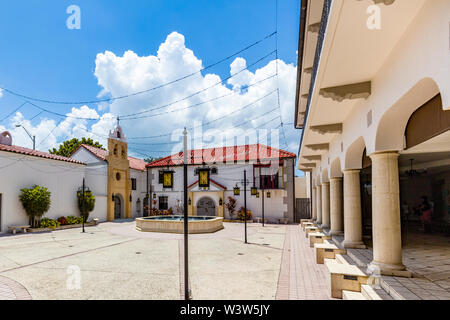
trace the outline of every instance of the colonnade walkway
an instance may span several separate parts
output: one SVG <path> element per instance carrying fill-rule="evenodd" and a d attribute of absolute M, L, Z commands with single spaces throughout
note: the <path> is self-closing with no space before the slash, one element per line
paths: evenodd
<path fill-rule="evenodd" d="M 310 250 L 314 252 L 316 258 L 314 263 L 323 264 L 327 268 L 328 288 L 333 297 L 353 300 L 450 300 L 450 238 L 442 234 L 425 234 L 413 228 L 408 228 L 402 236 L 402 249 L 403 263 L 407 270 L 404 276 L 397 276 L 375 275 L 368 272 L 367 268 L 373 259 L 373 251 L 370 243 L 366 241 L 367 249 L 344 248 L 342 244 L 343 236 L 328 236 L 329 230 L 322 230 L 321 226 L 309 221 L 302 221 L 303 239 L 309 238 Z"/>

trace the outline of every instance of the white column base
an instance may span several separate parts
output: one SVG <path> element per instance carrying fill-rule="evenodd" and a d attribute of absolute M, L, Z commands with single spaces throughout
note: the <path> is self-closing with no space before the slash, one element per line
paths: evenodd
<path fill-rule="evenodd" d="M 343 244 L 344 248 L 364 249 L 366 249 L 367 248 L 365 244 L 362 242 L 354 242 L 346 241 L 344 240 Z"/>

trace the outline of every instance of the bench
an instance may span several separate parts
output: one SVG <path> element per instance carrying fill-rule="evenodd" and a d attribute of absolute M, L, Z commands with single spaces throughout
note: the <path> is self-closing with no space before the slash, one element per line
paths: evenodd
<path fill-rule="evenodd" d="M 313 233 L 309 233 L 310 245 L 310 247 L 314 247 L 314 244 L 317 243 L 323 243 L 325 239 L 326 240 L 330 240 L 331 238 L 331 237 L 319 232 L 315 232 Z"/>
<path fill-rule="evenodd" d="M 25 225 L 23 226 L 9 226 L 8 228 L 11 230 L 12 234 L 16 234 L 16 230 L 23 231 L 21 232 L 26 233 L 28 228 L 32 227 L 29 225 Z"/>
<path fill-rule="evenodd" d="M 309 233 L 320 232 L 319 228 L 318 228 L 314 226 L 306 226 L 305 229 L 305 235 L 307 239 L 308 237 L 308 235 Z"/>
<path fill-rule="evenodd" d="M 325 240 L 325 242 L 323 243 L 318 243 L 314 244 L 314 247 L 316 256 L 316 260 L 317 264 L 324 264 L 324 259 L 335 259 L 335 255 L 338 254 L 346 254 L 346 250 L 338 248 L 337 246 Z"/>
<path fill-rule="evenodd" d="M 325 259 L 325 264 L 329 272 L 329 283 L 331 292 L 331 296 L 334 298 L 343 299 L 343 291 L 361 292 L 361 286 L 368 283 L 369 276 L 360 270 L 357 266 L 344 263 L 340 263 L 335 260 Z"/>
<path fill-rule="evenodd" d="M 278 224 L 285 223 L 283 224 L 288 224 L 288 218 L 279 218 L 277 219 L 278 223 Z"/>
<path fill-rule="evenodd" d="M 305 228 L 309 226 L 315 226 L 314 223 L 310 222 L 304 222 L 304 224 L 303 222 L 301 226 L 303 230 L 304 232 L 305 230 Z"/>

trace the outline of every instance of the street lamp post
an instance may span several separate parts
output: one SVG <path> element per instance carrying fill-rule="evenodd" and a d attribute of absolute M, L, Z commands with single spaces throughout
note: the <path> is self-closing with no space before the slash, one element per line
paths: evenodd
<path fill-rule="evenodd" d="M 187 131 L 185 127 L 183 134 L 184 135 L 183 140 L 184 147 L 183 150 L 183 158 L 184 180 L 184 270 L 184 280 L 185 296 L 185 300 L 190 300 L 189 287 L 188 259 L 188 192 L 187 187 L 188 183 L 187 168 Z"/>
<path fill-rule="evenodd" d="M 82 195 L 82 233 L 85 233 L 85 178 L 83 178 Z"/>
<path fill-rule="evenodd" d="M 16 127 L 19 128 L 17 127 L 22 127 L 31 139 L 33 142 L 33 150 L 35 150 L 36 135 L 35 137 L 35 135 L 31 135 L 25 127 L 20 124 L 17 124 Z"/>
<path fill-rule="evenodd" d="M 247 209 L 246 192 L 247 183 L 246 174 L 246 170 L 244 170 L 244 181 L 243 186 L 244 184 L 244 216 L 245 234 L 245 243 L 247 243 Z"/>

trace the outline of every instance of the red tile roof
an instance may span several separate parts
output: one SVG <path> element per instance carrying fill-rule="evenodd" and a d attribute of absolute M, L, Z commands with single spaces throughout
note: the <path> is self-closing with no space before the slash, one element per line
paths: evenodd
<path fill-rule="evenodd" d="M 16 153 L 25 155 L 32 156 L 49 159 L 54 160 L 63 161 L 78 164 L 84 164 L 83 162 L 70 158 L 52 154 L 36 150 L 34 150 L 14 145 L 6 145 L 0 144 L 0 151 L 3 151 Z"/>
<path fill-rule="evenodd" d="M 106 161 L 106 156 L 110 153 L 106 150 L 102 149 L 92 146 L 83 144 L 80 147 L 71 154 L 74 154 L 79 148 L 84 147 L 87 150 L 94 154 L 97 158 L 101 160 Z M 139 170 L 141 171 L 145 171 L 146 167 L 146 162 L 140 159 L 128 156 L 129 164 L 131 169 Z"/>
<path fill-rule="evenodd" d="M 226 186 L 223 185 L 210 178 L 210 181 L 219 187 L 225 190 L 227 190 Z M 191 184 L 187 187 L 189 189 L 198 183 L 198 178 L 196 181 Z"/>
<path fill-rule="evenodd" d="M 287 151 L 260 144 L 255 144 L 251 145 L 247 145 L 201 149 L 193 150 L 188 150 L 188 164 L 199 165 L 203 163 L 232 163 L 235 161 L 256 161 L 289 158 L 296 158 L 295 154 Z M 179 152 L 178 154 L 174 154 L 147 164 L 147 167 L 154 167 L 175 166 L 183 164 L 183 152 Z"/>

